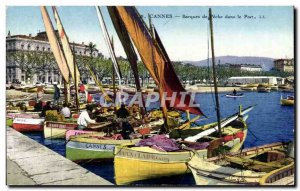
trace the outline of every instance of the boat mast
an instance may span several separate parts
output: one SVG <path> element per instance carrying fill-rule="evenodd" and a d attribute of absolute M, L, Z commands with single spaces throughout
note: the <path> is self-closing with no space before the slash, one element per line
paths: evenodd
<path fill-rule="evenodd" d="M 73 56 L 74 72 L 74 79 L 75 93 L 75 97 L 76 109 L 78 113 L 79 111 L 79 101 L 78 96 L 79 98 L 78 93 L 78 81 L 76 73 L 76 67 L 77 69 L 76 65 L 75 50 L 75 43 L 73 40 Z"/>
<path fill-rule="evenodd" d="M 212 15 L 211 8 L 209 8 L 209 18 L 210 24 L 211 42 L 212 60 L 213 75 L 214 85 L 215 92 L 216 108 L 217 115 L 218 127 L 219 137 L 221 137 L 221 130 L 220 113 L 219 100 L 218 95 L 218 91 L 216 75 L 215 63 L 214 46 L 213 29 Z"/>
<path fill-rule="evenodd" d="M 113 92 L 114 96 L 113 101 L 115 103 L 116 97 L 116 93 L 115 80 L 115 71 L 113 63 L 112 65 L 112 78 L 113 88 Z M 111 38 L 111 43 L 112 49 L 114 52 L 114 46 L 113 35 Z M 115 113 L 117 111 L 116 106 L 115 104 L 114 104 L 114 109 Z"/>
<path fill-rule="evenodd" d="M 119 99 L 122 103 L 123 101 L 122 99 L 121 101 L 122 88 L 122 84 L 121 86 L 122 80 L 122 79 L 118 64 L 115 53 L 112 48 L 112 44 L 108 34 L 108 32 L 103 18 L 101 10 L 99 6 L 94 7 L 96 8 L 98 18 L 100 26 L 102 30 L 107 47 L 110 54 L 111 58 L 115 71 L 115 72 L 117 76 L 119 81 L 118 83 L 119 89 L 121 94 L 119 95 Z"/>

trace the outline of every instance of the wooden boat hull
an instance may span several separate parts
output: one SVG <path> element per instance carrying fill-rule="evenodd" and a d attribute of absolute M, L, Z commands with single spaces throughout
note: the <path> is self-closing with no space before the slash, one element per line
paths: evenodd
<path fill-rule="evenodd" d="M 107 140 L 91 139 L 90 140 L 89 135 L 98 135 L 99 137 L 103 137 L 105 133 L 96 133 L 98 134 L 80 135 L 75 137 L 71 137 L 70 139 L 66 145 L 66 158 L 67 158 L 72 161 L 78 162 L 88 160 L 98 160 L 113 159 L 114 157 L 114 151 L 113 153 L 115 146 L 117 146 L 123 144 L 128 144 L 136 142 L 140 140 Z"/>
<path fill-rule="evenodd" d="M 37 92 L 37 87 L 29 87 L 31 88 L 26 88 L 22 89 L 22 91 L 27 92 L 28 92 L 32 93 Z"/>
<path fill-rule="evenodd" d="M 64 139 L 67 131 L 69 130 L 73 130 L 77 128 L 77 123 L 72 123 L 60 122 L 50 121 L 46 121 L 44 124 L 44 138 L 47 139 Z"/>
<path fill-rule="evenodd" d="M 286 106 L 293 106 L 294 104 L 294 100 L 285 99 L 281 99 L 281 105 Z"/>
<path fill-rule="evenodd" d="M 221 167 L 217 165 L 214 165 L 208 162 L 201 160 L 194 161 L 194 159 L 188 162 L 190 163 L 188 164 L 192 164 L 196 163 L 201 164 L 201 170 L 189 166 L 192 173 L 194 177 L 196 184 L 197 185 L 258 185 L 260 178 L 262 178 L 265 173 L 257 173 L 247 170 L 243 170 L 227 167 Z M 242 176 L 247 176 L 247 178 L 246 178 Z"/>
<path fill-rule="evenodd" d="M 66 135 L 65 133 L 65 138 L 67 142 L 70 138 L 72 136 L 80 135 L 84 134 L 88 134 L 97 133 L 96 131 L 92 131 L 80 130 L 67 130 Z"/>
<path fill-rule="evenodd" d="M 17 118 L 39 118 L 39 115 L 38 114 L 34 114 L 20 113 L 7 113 L 6 118 L 6 125 L 12 127 L 14 119 Z"/>
<path fill-rule="evenodd" d="M 45 88 L 44 90 L 44 94 L 54 94 L 55 90 L 52 88 Z"/>
<path fill-rule="evenodd" d="M 186 173 L 190 173 L 190 170 L 188 169 L 186 164 L 194 154 L 195 151 L 201 158 L 207 158 L 207 149 L 198 150 L 194 151 L 176 152 L 160 152 L 155 150 L 148 147 L 134 147 L 132 148 L 124 146 L 117 146 L 114 151 L 115 155 L 114 162 L 115 176 L 115 180 L 117 185 L 124 185 L 132 183 L 137 181 L 149 179 L 169 176 L 178 175 Z M 224 145 L 233 145 L 230 150 L 233 152 L 238 151 L 241 147 L 246 137 L 244 137 L 242 142 L 236 143 L 236 139 L 228 142 Z M 244 130 L 245 136 L 248 130 Z"/>
<path fill-rule="evenodd" d="M 247 84 L 246 87 L 258 87 L 259 84 Z"/>
<path fill-rule="evenodd" d="M 12 127 L 16 130 L 20 132 L 30 132 L 39 131 L 43 131 L 43 127 L 44 119 L 39 119 L 21 118 L 15 118 L 13 122 L 13 123 Z"/>
<path fill-rule="evenodd" d="M 203 159 L 195 155 L 188 163 L 189 168 L 193 174 L 195 181 L 197 185 L 258 185 L 266 182 L 270 180 L 270 177 L 278 172 L 278 170 L 274 170 L 269 173 L 263 172 L 258 172 L 250 170 L 241 169 L 227 166 L 222 166 L 214 163 L 213 160 L 217 159 L 217 156 L 213 159 Z M 227 155 L 232 156 L 256 156 L 258 153 L 263 152 L 270 151 L 278 149 L 282 149 L 285 147 L 280 143 L 276 143 L 272 144 L 262 146 L 246 149 L 240 152 L 230 153 Z M 290 164 L 286 166 L 290 168 Z M 285 170 L 286 168 L 280 168 Z"/>
<path fill-rule="evenodd" d="M 185 164 L 191 156 L 193 152 L 169 152 L 171 153 L 164 152 L 160 152 L 153 150 L 146 152 L 145 148 L 146 149 L 150 149 L 147 147 L 137 147 L 134 149 L 139 149 L 141 150 L 136 150 L 120 146 L 115 148 L 114 168 L 115 170 L 115 180 L 117 185 L 125 185 L 136 181 L 167 176 L 177 175 L 182 174 L 188 171 L 186 164 Z M 207 155 L 207 150 L 200 150 L 196 152 L 201 156 L 206 157 Z"/>

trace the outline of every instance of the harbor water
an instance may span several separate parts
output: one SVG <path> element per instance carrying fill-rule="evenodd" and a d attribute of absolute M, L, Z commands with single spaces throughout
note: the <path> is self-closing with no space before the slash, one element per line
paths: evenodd
<path fill-rule="evenodd" d="M 294 131 L 295 125 L 294 116 L 295 114 L 294 107 L 288 106 L 280 106 L 280 99 L 281 95 L 285 97 L 292 94 L 290 93 L 274 92 L 268 93 L 246 92 L 242 98 L 227 98 L 225 93 L 219 94 L 220 104 L 220 110 L 222 118 L 226 117 L 238 112 L 239 105 L 242 105 L 244 109 L 249 106 L 256 105 L 253 110 L 248 113 L 249 117 L 247 121 L 249 129 L 245 142 L 244 147 L 245 148 L 276 142 L 286 142 L 294 140 Z M 216 115 L 214 98 L 214 94 L 204 93 L 200 93 L 196 95 L 196 102 L 200 104 L 200 108 L 207 117 L 197 122 L 199 125 L 216 121 Z M 170 177 L 150 180 L 134 183 L 134 185 L 194 185 L 195 183 L 192 174 L 185 174 L 183 175 Z M 99 162 L 95 163 L 91 162 L 82 163 L 81 166 L 102 177 L 113 183 L 114 183 L 114 172 L 113 161 L 106 161 L 104 162 Z M 65 156 L 65 140 L 45 140 L 41 131 L 36 133 L 24 133 L 24 134 L 60 154 Z M 154 107 L 158 106 L 158 103 L 151 106 Z"/>

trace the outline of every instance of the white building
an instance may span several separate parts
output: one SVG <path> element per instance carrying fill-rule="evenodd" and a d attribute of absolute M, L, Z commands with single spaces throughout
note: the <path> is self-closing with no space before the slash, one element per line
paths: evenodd
<path fill-rule="evenodd" d="M 13 54 L 11 53 L 22 52 L 31 52 L 29 51 L 38 52 L 51 52 L 50 45 L 47 38 L 46 32 L 40 32 L 35 36 L 30 35 L 32 34 L 26 35 L 15 35 L 11 36 L 9 32 L 6 38 L 6 82 L 9 83 L 16 81 L 33 83 L 40 82 L 46 83 L 57 82 L 62 82 L 62 77 L 59 71 L 56 63 L 54 59 L 49 61 L 46 65 L 43 72 L 37 71 L 29 80 L 25 73 L 21 68 L 17 61 L 13 56 L 8 56 Z M 90 53 L 88 49 L 88 45 L 81 43 L 82 44 L 74 43 L 70 43 L 71 48 L 75 47 L 75 54 L 77 55 L 90 56 Z M 97 49 L 92 53 L 93 57 L 101 57 L 103 56 Z M 90 76 L 82 76 L 82 80 L 89 81 L 91 80 Z"/>
<path fill-rule="evenodd" d="M 228 84 L 230 85 L 234 85 L 251 84 L 255 84 L 264 83 L 271 84 L 275 84 L 279 85 L 280 84 L 284 84 L 284 79 L 280 77 L 268 76 L 246 76 L 244 77 L 230 77 L 228 80 Z"/>
<path fill-rule="evenodd" d="M 238 70 L 245 71 L 256 72 L 260 72 L 262 71 L 262 67 L 260 65 L 248 64 L 229 64 L 229 68 L 240 69 Z"/>

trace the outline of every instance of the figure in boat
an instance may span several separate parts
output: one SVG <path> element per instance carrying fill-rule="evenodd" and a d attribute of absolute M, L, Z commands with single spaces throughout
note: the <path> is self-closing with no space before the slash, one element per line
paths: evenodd
<path fill-rule="evenodd" d="M 89 123 L 94 124 L 96 123 L 96 121 L 90 118 L 91 113 L 92 115 L 93 107 L 91 105 L 87 105 L 85 110 L 82 112 L 81 113 L 77 121 L 78 127 L 79 130 L 83 130 L 86 129 Z"/>
<path fill-rule="evenodd" d="M 234 97 L 237 93 L 237 92 L 234 88 L 233 93 Z"/>

